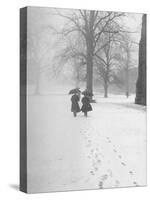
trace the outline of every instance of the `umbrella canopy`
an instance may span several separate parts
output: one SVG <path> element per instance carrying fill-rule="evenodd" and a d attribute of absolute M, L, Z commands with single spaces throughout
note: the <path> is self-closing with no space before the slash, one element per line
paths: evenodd
<path fill-rule="evenodd" d="M 82 93 L 83 95 L 92 97 L 94 95 L 92 93 L 87 90 L 84 90 Z"/>
<path fill-rule="evenodd" d="M 75 88 L 71 90 L 70 89 L 69 94 L 81 93 L 80 88 Z"/>

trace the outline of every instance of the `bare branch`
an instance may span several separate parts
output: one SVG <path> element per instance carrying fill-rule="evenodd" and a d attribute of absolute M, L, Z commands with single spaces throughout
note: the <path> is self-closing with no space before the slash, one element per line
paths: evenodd
<path fill-rule="evenodd" d="M 99 59 L 106 65 L 107 65 L 106 61 L 97 54 L 94 55 Z"/>
<path fill-rule="evenodd" d="M 125 15 L 122 13 L 118 13 L 120 14 L 115 14 L 110 18 L 109 16 L 109 18 L 106 22 L 105 24 L 99 32 L 95 34 L 95 45 L 96 45 L 102 33 L 106 32 L 107 31 L 109 30 L 105 30 L 105 29 L 110 22 L 114 20 L 114 19 Z M 119 33 L 116 31 L 112 31 L 112 33 Z"/>
<path fill-rule="evenodd" d="M 100 23 L 105 19 L 109 17 L 112 13 L 113 12 L 107 12 L 109 13 L 105 16 L 100 18 L 97 22 L 94 27 L 94 31 Z"/>
<path fill-rule="evenodd" d="M 86 38 L 86 35 L 84 31 L 83 32 L 83 27 L 80 26 L 80 25 L 73 16 L 68 16 L 61 13 L 57 11 L 57 14 L 62 17 L 68 19 L 70 21 L 77 27 L 78 31 L 80 31 Z"/>

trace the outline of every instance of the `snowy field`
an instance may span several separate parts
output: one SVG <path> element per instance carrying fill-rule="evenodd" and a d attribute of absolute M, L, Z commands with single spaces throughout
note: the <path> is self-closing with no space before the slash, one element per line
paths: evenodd
<path fill-rule="evenodd" d="M 107 100 L 99 96 L 95 96 L 97 103 L 92 104 L 93 110 L 86 119 L 81 112 L 75 119 L 70 111 L 71 105 L 69 95 L 62 95 L 56 94 L 54 95 L 28 96 L 28 111 L 27 115 L 28 143 L 28 158 L 27 162 L 28 166 L 28 191 L 32 193 L 39 192 L 73 190 L 95 189 L 136 186 L 142 186 L 146 185 L 146 112 L 145 107 L 134 104 L 134 96 L 132 96 L 127 99 L 123 96 L 110 96 Z"/>

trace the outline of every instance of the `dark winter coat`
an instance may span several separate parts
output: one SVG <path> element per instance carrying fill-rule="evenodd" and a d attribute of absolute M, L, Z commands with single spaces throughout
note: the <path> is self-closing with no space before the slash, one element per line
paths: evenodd
<path fill-rule="evenodd" d="M 85 96 L 82 98 L 82 102 L 83 104 L 81 108 L 82 112 L 85 112 L 92 111 L 92 107 L 90 103 L 90 101 L 88 97 Z"/>
<path fill-rule="evenodd" d="M 78 103 L 79 101 L 79 96 L 76 94 L 74 94 L 71 98 L 72 105 L 71 106 L 71 112 L 80 112 L 80 108 Z"/>

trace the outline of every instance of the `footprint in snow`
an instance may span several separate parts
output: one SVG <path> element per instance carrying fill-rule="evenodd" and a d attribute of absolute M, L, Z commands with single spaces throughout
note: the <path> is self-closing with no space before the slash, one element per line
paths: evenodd
<path fill-rule="evenodd" d="M 103 182 L 101 180 L 98 185 L 100 189 L 103 189 Z"/>
<path fill-rule="evenodd" d="M 135 181 L 132 183 L 136 186 L 138 186 L 137 182 Z"/>
<path fill-rule="evenodd" d="M 95 175 L 93 171 L 90 171 L 91 175 Z"/>
<path fill-rule="evenodd" d="M 123 156 L 119 155 L 118 158 L 121 159 L 122 157 Z"/>
<path fill-rule="evenodd" d="M 129 171 L 129 174 L 132 175 L 133 175 L 133 171 Z"/>
<path fill-rule="evenodd" d="M 99 160 L 98 158 L 97 163 L 100 164 L 101 162 L 100 158 Z"/>
<path fill-rule="evenodd" d="M 115 149 L 112 150 L 116 153 L 117 153 L 117 150 Z"/>
<path fill-rule="evenodd" d="M 98 168 L 96 167 L 93 169 L 96 171 L 98 171 Z"/>
<path fill-rule="evenodd" d="M 120 163 L 124 166 L 125 166 L 127 165 L 123 162 Z"/>
<path fill-rule="evenodd" d="M 92 148 L 91 151 L 92 155 L 94 151 Z"/>
<path fill-rule="evenodd" d="M 103 174 L 101 178 L 103 181 L 107 180 L 108 176 L 109 175 L 105 174 L 104 175 Z"/>
<path fill-rule="evenodd" d="M 120 183 L 117 179 L 115 182 L 115 187 L 117 187 L 121 184 Z"/>

